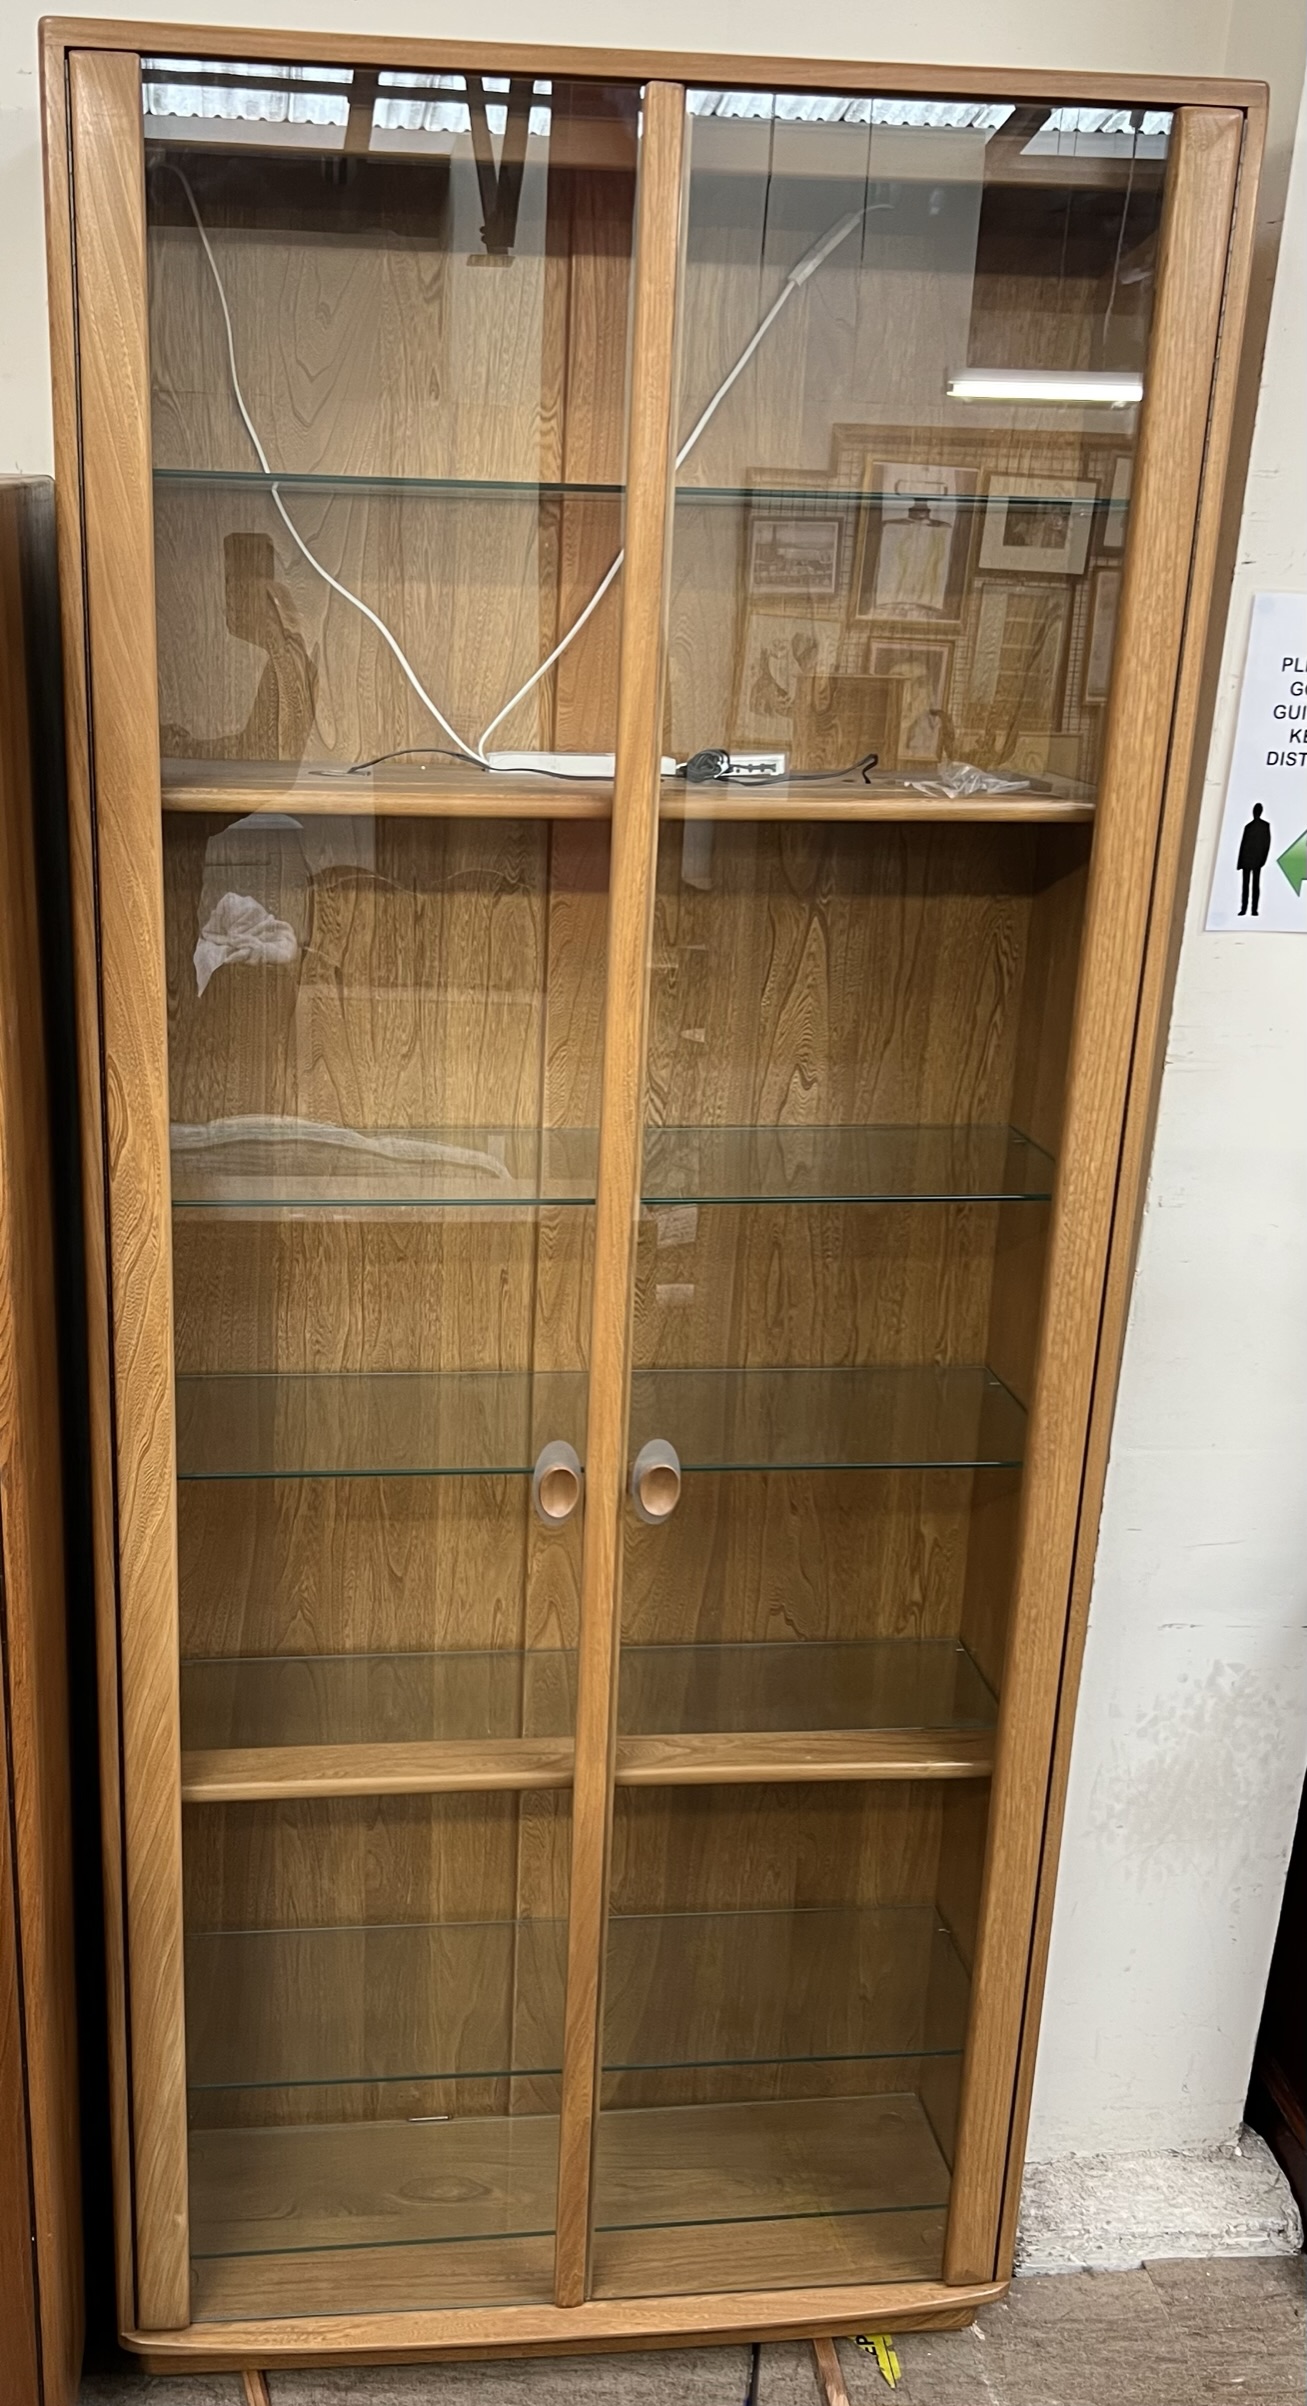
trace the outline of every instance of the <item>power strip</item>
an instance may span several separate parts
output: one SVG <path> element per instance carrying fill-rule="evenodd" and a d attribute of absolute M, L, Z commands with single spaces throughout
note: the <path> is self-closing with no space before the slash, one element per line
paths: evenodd
<path fill-rule="evenodd" d="M 730 749 L 728 755 L 730 765 L 728 777 L 761 782 L 785 776 L 788 756 L 782 751 L 751 751 Z"/>
<path fill-rule="evenodd" d="M 615 754 L 527 751 L 492 751 L 485 754 L 491 768 L 497 772 L 549 774 L 565 778 L 611 780 L 615 774 Z M 765 782 L 785 776 L 788 756 L 782 751 L 731 751 L 729 776 L 743 782 Z M 660 762 L 663 778 L 676 775 L 681 764 L 665 755 Z"/>
<path fill-rule="evenodd" d="M 616 765 L 614 754 L 525 751 L 489 751 L 486 757 L 492 769 L 499 772 L 532 772 L 579 779 L 613 779 Z M 677 766 L 674 759 L 664 758 L 660 766 L 664 776 L 674 775 Z"/>

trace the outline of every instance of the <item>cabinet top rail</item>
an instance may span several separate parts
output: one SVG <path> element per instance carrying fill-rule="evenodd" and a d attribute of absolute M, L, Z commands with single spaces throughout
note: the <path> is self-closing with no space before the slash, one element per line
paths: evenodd
<path fill-rule="evenodd" d="M 513 73 L 544 63 L 561 76 L 659 80 L 747 88 L 771 86 L 878 92 L 888 96 L 1004 97 L 1163 106 L 1235 107 L 1260 116 L 1267 107 L 1268 87 L 1262 80 L 1232 78 L 843 60 L 540 44 L 530 45 L 313 31 L 180 24 L 173 21 L 51 16 L 42 21 L 43 46 L 50 55 L 77 49 L 131 50 L 264 60 L 301 59 L 310 48 L 315 62 Z"/>

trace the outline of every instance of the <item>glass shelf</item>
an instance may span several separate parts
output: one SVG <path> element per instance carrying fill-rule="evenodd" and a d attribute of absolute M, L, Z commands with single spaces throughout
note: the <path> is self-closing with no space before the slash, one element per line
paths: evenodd
<path fill-rule="evenodd" d="M 180 1375 L 175 1382 L 179 1479 L 304 1477 L 530 1475 L 543 1444 L 557 1439 L 585 1449 L 585 1372 L 451 1372 Z"/>
<path fill-rule="evenodd" d="M 570 1737 L 574 1726 L 575 1656 L 572 1650 L 546 1648 L 320 1655 L 246 1656 L 181 1662 L 182 1743 L 187 1750 L 488 1740 L 516 1737 Z"/>
<path fill-rule="evenodd" d="M 575 1654 L 569 1649 L 226 1657 L 181 1663 L 182 1743 L 187 1750 L 568 1737 L 574 1726 Z M 625 1645 L 620 1658 L 619 1732 L 631 1736 L 708 1731 L 989 1729 L 996 1719 L 996 1701 L 966 1650 L 953 1639 L 855 1641 L 798 1641 L 712 1645 Z"/>
<path fill-rule="evenodd" d="M 173 1210 L 267 1211 L 287 1208 L 388 1210 L 457 1205 L 459 1209 L 540 1203 L 588 1205 L 594 1200 L 596 1135 L 586 1129 L 357 1129 L 292 1119 L 232 1118 L 171 1128 Z"/>
<path fill-rule="evenodd" d="M 433 499 L 542 501 L 567 497 L 598 497 L 615 503 L 623 499 L 624 487 L 620 484 L 501 478 L 468 478 L 310 471 L 263 471 L 251 468 L 154 467 L 155 486 L 233 487 L 269 491 L 273 488 L 347 497 L 372 493 Z"/>
<path fill-rule="evenodd" d="M 469 2079 L 560 2069 L 568 1926 L 561 1917 L 460 1923 L 192 1932 L 185 1939 L 188 2080 L 193 2090 Z"/>
<path fill-rule="evenodd" d="M 620 1662 L 619 1731 L 624 1735 L 725 1731 L 889 1730 L 990 1728 L 996 1721 L 996 1701 L 965 1648 L 952 1639 L 853 1641 L 740 1642 L 721 1645 L 623 1645 Z"/>
<path fill-rule="evenodd" d="M 965 2034 L 970 1985 L 960 1957 L 933 1904 L 893 1906 L 780 1908 L 610 1917 L 605 1980 L 604 2068 L 606 2073 L 757 2064 L 849 2062 L 958 2054 Z"/>
<path fill-rule="evenodd" d="M 598 1134 L 588 1129 L 353 1129 L 297 1120 L 233 1118 L 172 1129 L 172 1202 L 177 1211 L 396 1210 L 446 1206 L 500 1208 L 510 1204 L 590 1204 L 594 1198 Z M 775 1126 L 650 1128 L 644 1144 L 643 1200 L 649 1208 L 677 1203 L 1045 1201 L 1052 1195 L 1052 1158 L 1013 1128 L 967 1126 Z"/>
<path fill-rule="evenodd" d="M 743 1369 L 663 1369 L 638 1371 L 633 1375 L 629 1443 L 632 1457 L 654 1436 L 674 1445 L 684 1471 L 902 1467 L 986 1467 L 1019 1464 L 1024 1452 L 1025 1412 L 1002 1382 L 981 1365 Z"/>
<path fill-rule="evenodd" d="M 373 494 L 470 501 L 543 501 L 590 497 L 616 504 L 624 499 L 624 487 L 617 483 L 511 478 L 470 478 L 316 471 L 175 467 L 154 468 L 155 486 L 227 487 L 269 491 L 273 488 L 346 497 Z M 825 487 L 779 483 L 748 485 L 679 484 L 675 491 L 676 507 L 721 506 L 793 507 L 810 516 L 836 511 L 856 511 L 888 502 L 898 508 L 915 501 L 939 502 L 939 487 L 916 495 L 900 486 L 890 490 L 834 484 Z M 948 493 L 948 513 L 985 512 L 1001 495 L 992 484 L 985 493 Z M 1066 507 L 1066 493 L 1026 491 L 1006 497 L 1007 509 Z M 1102 495 L 1074 499 L 1077 516 L 1125 513 L 1129 499 Z"/>
<path fill-rule="evenodd" d="M 567 1948 L 566 1921 L 542 1918 L 511 1921 L 200 1932 L 186 1938 L 188 2080 L 192 2091 L 496 2078 L 559 2072 Z M 610 2073 L 740 2065 L 821 2063 L 951 2055 L 962 2049 L 968 2001 L 968 1976 L 933 1905 L 615 1915 L 608 1926 L 604 2068 Z"/>
<path fill-rule="evenodd" d="M 839 1202 L 1000 1200 L 1045 1201 L 1051 1196 L 1054 1165 L 1051 1157 L 1011 1127 L 965 1126 L 775 1126 L 651 1128 L 645 1138 L 642 1184 L 646 1206 L 674 1203 Z"/>
<path fill-rule="evenodd" d="M 551 2299 L 558 2153 L 557 2116 L 532 2112 L 191 2131 L 193 2319 L 216 2323 L 310 2313 L 417 2311 Z M 600 2116 L 596 2168 L 595 2295 L 627 2298 L 696 2289 L 790 2288 L 939 2278 L 950 2173 L 923 2105 L 910 2086 L 898 2093 L 606 2112 Z"/>
<path fill-rule="evenodd" d="M 565 1439 L 584 1457 L 586 1373 L 533 1372 L 181 1374 L 175 1382 L 179 1479 L 529 1475 L 545 1442 Z M 685 1470 L 1007 1466 L 1022 1461 L 1026 1414 L 1008 1389 L 984 1366 L 640 1370 L 632 1378 L 630 1446 L 632 1457 L 653 1436 L 671 1441 Z"/>

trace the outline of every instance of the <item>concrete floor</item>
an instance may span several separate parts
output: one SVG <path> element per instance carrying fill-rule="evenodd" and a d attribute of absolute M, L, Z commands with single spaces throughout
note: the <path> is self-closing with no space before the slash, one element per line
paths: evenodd
<path fill-rule="evenodd" d="M 1158 2262 L 1137 2270 L 1025 2279 L 965 2333 L 899 2337 L 902 2381 L 891 2393 L 871 2358 L 844 2341 L 839 2350 L 852 2406 L 972 2406 L 1206 2406 L 1217 2400 L 1240 2406 L 1302 2406 L 1307 2393 L 1305 2259 L 1301 2257 Z M 271 2406 L 744 2406 L 749 2351 L 732 2347 L 629 2355 L 386 2370 L 295 2372 L 270 2375 Z M 144 2383 L 135 2377 L 101 2377 L 85 2381 L 79 2406 L 242 2406 L 239 2378 L 213 2375 Z M 759 2406 L 821 2406 L 809 2347 L 789 2344 L 763 2349 Z"/>

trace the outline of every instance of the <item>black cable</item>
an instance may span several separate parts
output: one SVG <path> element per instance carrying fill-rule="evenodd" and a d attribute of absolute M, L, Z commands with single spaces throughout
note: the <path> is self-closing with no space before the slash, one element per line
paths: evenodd
<path fill-rule="evenodd" d="M 415 746 L 398 748 L 350 765 L 346 773 L 350 775 L 363 773 L 389 761 L 411 757 L 448 758 L 489 775 L 528 775 L 534 777 L 550 777 L 570 784 L 605 782 L 603 778 L 588 777 L 580 772 L 540 767 L 504 769 L 490 761 L 482 761 L 448 747 Z"/>
<path fill-rule="evenodd" d="M 846 781 L 859 773 L 867 783 L 880 757 L 873 751 L 837 769 L 815 772 L 791 772 L 785 776 L 732 771 L 730 752 L 709 747 L 693 755 L 674 772 L 677 778 L 700 784 L 720 782 L 763 790 L 776 783 Z M 607 781 L 586 777 L 583 772 L 546 768 L 535 764 L 529 769 L 502 770 L 493 763 L 480 761 L 449 747 L 415 746 L 396 748 L 351 765 L 345 774 L 361 774 L 387 762 L 407 758 L 448 758 L 487 774 L 544 776 L 572 784 Z"/>
<path fill-rule="evenodd" d="M 717 748 L 706 748 L 693 755 L 674 773 L 693 784 L 728 782 L 740 787 L 755 787 L 762 790 L 775 783 L 846 781 L 860 772 L 865 782 L 869 781 L 870 773 L 878 765 L 879 755 L 873 751 L 839 768 L 821 772 L 792 772 L 784 778 L 747 770 L 733 773 L 731 753 Z"/>
<path fill-rule="evenodd" d="M 845 780 L 860 772 L 864 782 L 870 782 L 870 773 L 878 766 L 879 754 L 873 751 L 843 767 L 825 772 L 791 772 L 785 781 L 791 783 Z"/>
<path fill-rule="evenodd" d="M 397 748 L 352 764 L 346 774 L 360 774 L 389 761 L 409 757 L 446 757 L 491 774 L 490 766 L 450 747 L 422 746 Z"/>

